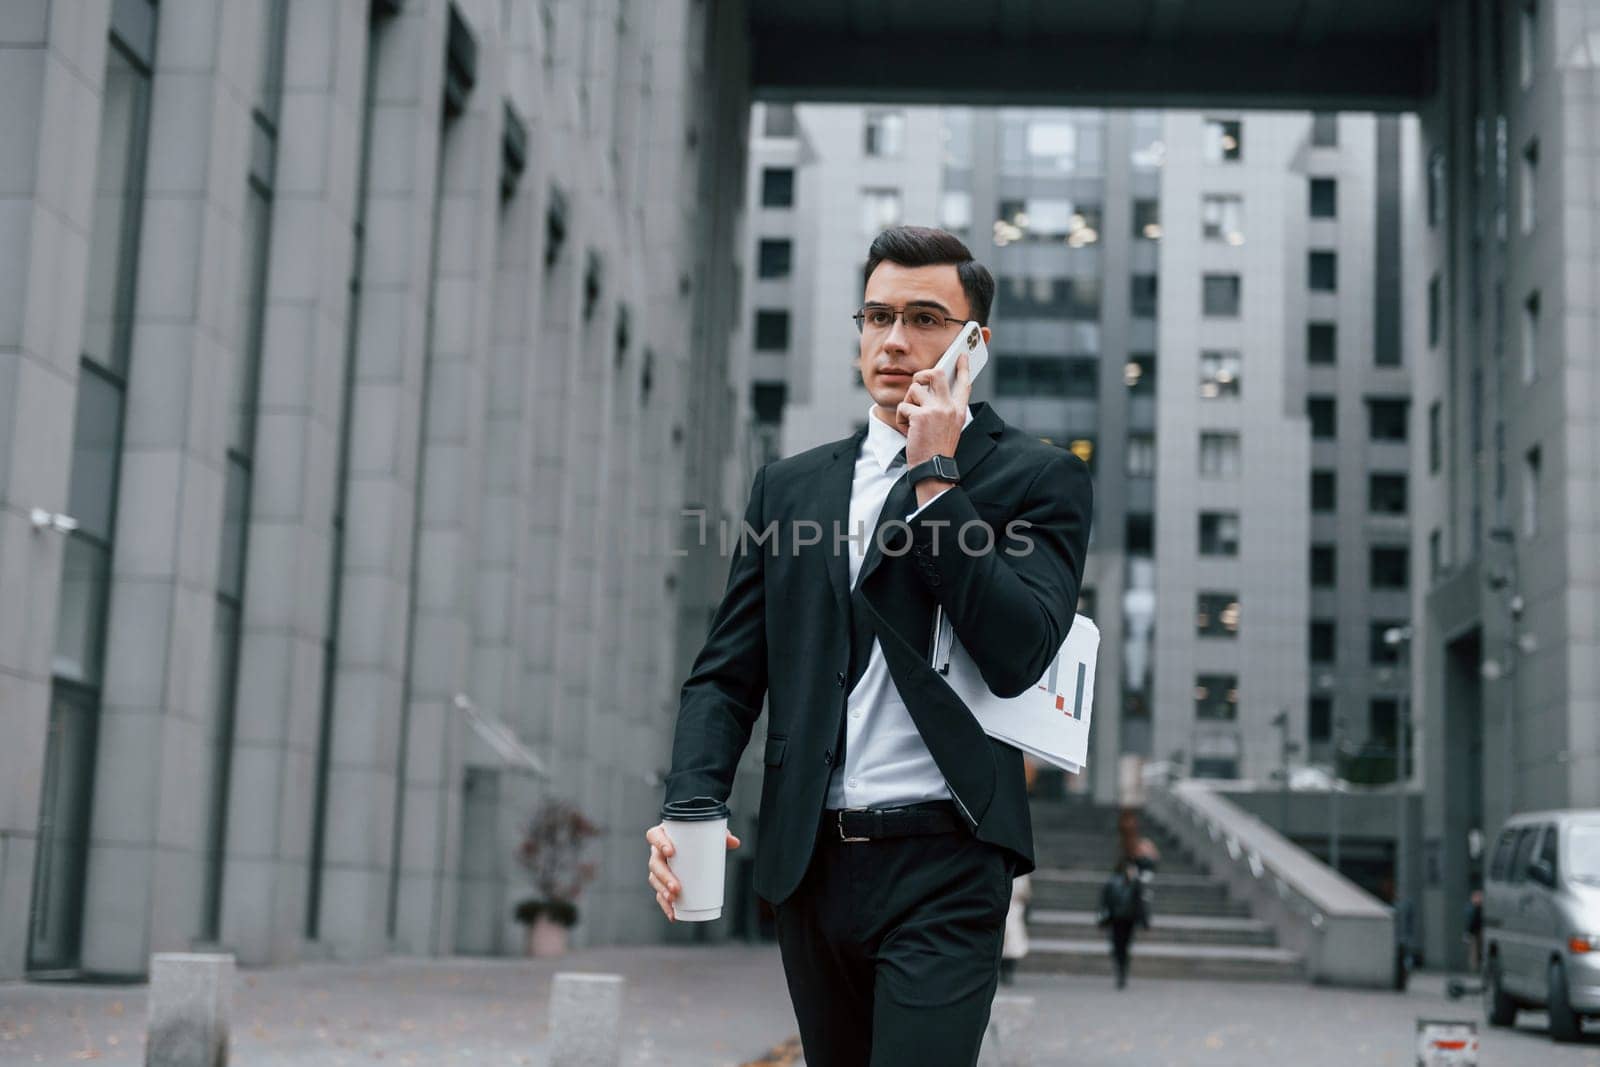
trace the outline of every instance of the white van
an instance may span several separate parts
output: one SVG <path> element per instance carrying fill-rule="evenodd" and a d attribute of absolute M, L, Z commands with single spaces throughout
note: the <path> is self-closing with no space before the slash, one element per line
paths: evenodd
<path fill-rule="evenodd" d="M 1552 1038 L 1563 1041 L 1577 1040 L 1585 1015 L 1600 1015 L 1600 810 L 1525 813 L 1510 819 L 1496 842 L 1485 887 L 1483 916 L 1485 1013 L 1491 1026 L 1510 1026 L 1521 1007 L 1547 1008 Z"/>

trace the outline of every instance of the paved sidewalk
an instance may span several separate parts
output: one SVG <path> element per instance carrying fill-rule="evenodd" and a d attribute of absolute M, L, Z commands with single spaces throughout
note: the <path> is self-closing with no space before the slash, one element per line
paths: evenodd
<path fill-rule="evenodd" d="M 622 973 L 628 977 L 623 1040 L 624 1064 L 675 1067 L 740 1067 L 791 1038 L 795 1029 L 776 950 L 768 946 L 655 947 L 590 949 L 558 961 L 396 960 L 361 966 L 324 964 L 241 972 L 235 994 L 233 1062 L 237 1067 L 325 1067 L 329 1065 L 544 1064 L 550 979 L 557 970 Z M 1407 995 L 1327 989 L 1291 983 L 1231 983 L 1133 979 L 1129 989 L 1118 993 L 1107 978 L 1024 974 L 1009 992 L 1036 997 L 1033 1050 L 1035 1067 L 1115 1065 L 1194 1067 L 1351 1067 L 1357 1065 L 1411 1066 L 1416 1018 L 1479 1019 L 1477 1000 L 1447 1001 L 1438 977 L 1421 976 Z M 112 1067 L 141 1067 L 145 987 L 0 984 L 0 1064 L 97 1062 Z M 1543 1015 L 1524 1012 L 1517 1031 L 1482 1031 L 1484 1067 L 1600 1065 L 1600 1029 L 1593 1026 L 1581 1046 L 1556 1046 L 1543 1034 Z"/>

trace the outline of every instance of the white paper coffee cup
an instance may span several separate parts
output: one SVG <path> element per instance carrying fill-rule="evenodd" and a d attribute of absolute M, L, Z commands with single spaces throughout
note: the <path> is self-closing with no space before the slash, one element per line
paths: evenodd
<path fill-rule="evenodd" d="M 729 812 L 725 804 L 710 797 L 698 797 L 666 804 L 662 810 L 662 825 L 675 851 L 667 860 L 669 868 L 681 887 L 680 895 L 672 904 L 677 920 L 693 922 L 714 920 L 722 916 Z"/>

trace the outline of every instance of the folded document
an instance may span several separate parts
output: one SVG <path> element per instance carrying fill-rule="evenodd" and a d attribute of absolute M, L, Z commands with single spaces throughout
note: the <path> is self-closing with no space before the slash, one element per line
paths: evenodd
<path fill-rule="evenodd" d="M 1092 619 L 1077 614 L 1061 647 L 1041 679 L 1018 697 L 1000 698 L 990 691 L 975 664 L 940 610 L 936 625 L 933 664 L 989 735 L 1017 747 L 1025 753 L 1076 774 L 1082 771 L 1087 762 L 1099 632 Z"/>

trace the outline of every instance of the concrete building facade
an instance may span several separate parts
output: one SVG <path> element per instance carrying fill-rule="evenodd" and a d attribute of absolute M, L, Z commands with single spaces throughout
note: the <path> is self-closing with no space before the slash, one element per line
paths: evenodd
<path fill-rule="evenodd" d="M 221 944 L 247 963 L 519 949 L 511 907 L 529 891 L 513 858 L 522 825 L 543 799 L 568 799 L 601 825 L 599 879 L 584 895 L 580 941 L 646 940 L 661 932 L 637 877 L 638 835 L 654 813 L 676 705 L 671 696 L 718 596 L 725 569 L 698 549 L 677 557 L 666 539 L 684 506 L 722 506 L 734 439 L 727 341 L 738 299 L 734 233 L 744 180 L 745 27 L 740 3 L 440 0 L 22 1 L 0 13 L 0 144 L 0 588 L 0 979 L 30 973 L 143 974 L 150 953 Z"/>

